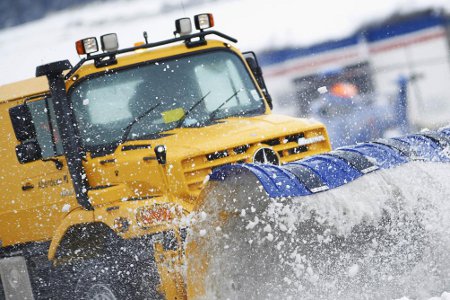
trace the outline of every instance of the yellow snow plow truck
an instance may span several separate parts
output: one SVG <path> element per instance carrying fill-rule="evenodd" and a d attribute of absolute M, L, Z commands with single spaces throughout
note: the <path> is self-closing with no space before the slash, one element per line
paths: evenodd
<path fill-rule="evenodd" d="M 314 121 L 271 114 L 272 103 L 255 56 L 252 52 L 242 53 L 232 45 L 237 40 L 222 33 L 208 29 L 213 26 L 212 14 L 201 14 L 194 17 L 197 32 L 192 33 L 190 18 L 176 20 L 175 38 L 150 43 L 144 31 L 144 41 L 125 49 L 119 49 L 116 34 L 103 35 L 98 42 L 95 37 L 76 41 L 76 48 L 81 60 L 74 67 L 66 60 L 38 66 L 34 78 L 0 87 L 0 164 L 1 191 L 0 198 L 0 299 L 183 299 L 188 298 L 183 268 L 184 244 L 190 213 L 195 209 L 197 199 L 211 172 L 217 167 L 243 163 L 259 163 L 280 165 L 330 150 L 327 132 L 323 125 Z"/>

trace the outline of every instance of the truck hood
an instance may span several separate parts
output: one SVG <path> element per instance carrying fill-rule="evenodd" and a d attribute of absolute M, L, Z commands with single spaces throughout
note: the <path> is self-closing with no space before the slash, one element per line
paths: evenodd
<path fill-rule="evenodd" d="M 166 132 L 168 136 L 162 138 L 154 141 L 152 145 L 162 144 L 166 145 L 170 153 L 177 148 L 182 150 L 184 157 L 190 149 L 194 152 L 203 151 L 213 151 L 232 146 L 253 143 L 276 137 L 297 133 L 307 130 L 323 126 L 322 124 L 316 121 L 305 119 L 300 119 L 286 116 L 270 114 L 271 115 L 262 115 L 249 118 L 244 118 L 234 117 L 221 120 L 216 123 L 209 126 L 196 128 L 179 128 Z"/>

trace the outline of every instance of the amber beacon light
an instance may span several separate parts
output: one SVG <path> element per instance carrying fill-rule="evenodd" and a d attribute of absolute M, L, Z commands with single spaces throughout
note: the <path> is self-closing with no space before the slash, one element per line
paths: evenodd
<path fill-rule="evenodd" d="M 204 13 L 206 14 L 199 14 L 195 16 L 194 17 L 194 21 L 196 29 L 202 31 L 206 29 L 210 28 L 214 26 L 214 20 L 213 15 L 209 13 Z"/>
<path fill-rule="evenodd" d="M 89 54 L 97 52 L 99 50 L 98 47 L 98 43 L 96 38 L 94 37 L 89 37 L 91 38 L 87 38 L 77 41 L 76 44 L 76 49 L 78 54 L 81 55 Z"/>

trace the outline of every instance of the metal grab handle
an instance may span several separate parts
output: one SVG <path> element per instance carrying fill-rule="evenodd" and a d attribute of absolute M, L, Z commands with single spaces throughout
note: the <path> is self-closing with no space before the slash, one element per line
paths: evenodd
<path fill-rule="evenodd" d="M 25 191 L 29 190 L 34 188 L 34 185 L 30 183 L 26 183 L 26 184 L 22 186 L 22 190 Z"/>

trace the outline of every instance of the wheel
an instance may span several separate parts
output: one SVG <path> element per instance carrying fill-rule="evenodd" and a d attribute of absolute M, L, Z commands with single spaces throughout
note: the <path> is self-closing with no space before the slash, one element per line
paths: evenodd
<path fill-rule="evenodd" d="M 159 277 L 156 270 L 156 266 L 146 263 L 138 264 L 129 263 L 120 259 L 108 258 L 110 259 L 102 259 L 90 260 L 83 263 L 76 267 L 79 270 L 84 270 L 79 274 L 75 284 L 75 290 L 73 294 L 69 296 L 70 299 L 83 300 L 136 300 L 163 299 L 157 288 L 159 281 Z"/>
<path fill-rule="evenodd" d="M 102 283 L 98 283 L 93 285 L 87 290 L 85 294 L 87 299 L 100 300 L 114 300 L 119 299 L 116 297 L 116 293 L 113 290 L 110 285 Z"/>
<path fill-rule="evenodd" d="M 112 289 L 110 285 L 102 283 L 97 283 L 93 285 L 86 292 L 86 297 L 87 299 L 100 300 L 115 300 L 117 299 L 116 294 Z"/>
<path fill-rule="evenodd" d="M 88 265 L 85 265 L 86 269 L 85 270 L 78 279 L 75 288 L 73 299 L 88 300 L 112 300 L 133 299 L 132 294 L 128 291 L 123 277 L 122 272 L 118 272 L 118 267 L 116 266 L 104 264 L 103 262 L 92 262 Z"/>
<path fill-rule="evenodd" d="M 77 231 L 67 238 L 69 242 L 61 248 L 60 262 L 52 270 L 53 274 L 49 277 L 53 280 L 50 285 L 55 294 L 55 299 L 123 299 L 142 300 L 163 298 L 159 290 L 160 280 L 153 252 L 153 238 L 150 236 L 127 240 L 118 238 L 113 234 L 108 235 L 108 230 L 97 229 L 89 229 L 87 233 L 79 230 L 80 234 L 76 235 Z M 89 238 L 80 241 L 79 236 L 83 234 Z M 76 241 L 71 244 L 70 239 Z"/>

